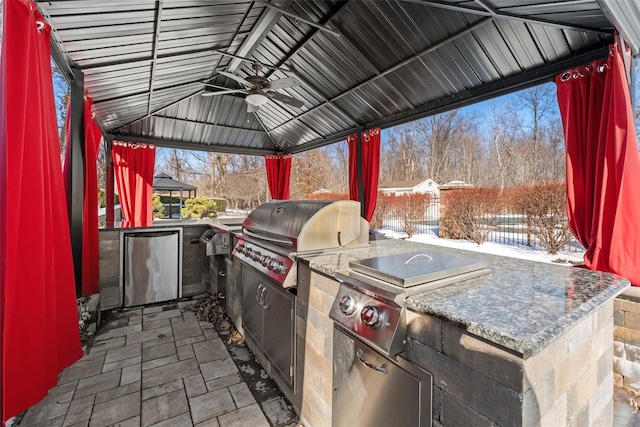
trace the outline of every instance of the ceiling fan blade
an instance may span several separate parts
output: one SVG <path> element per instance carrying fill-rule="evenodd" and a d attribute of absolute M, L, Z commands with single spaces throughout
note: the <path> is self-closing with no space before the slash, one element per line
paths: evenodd
<path fill-rule="evenodd" d="M 224 76 L 234 80 L 248 87 L 253 87 L 253 84 L 241 77 L 231 73 L 223 71 L 218 71 L 218 73 Z"/>
<path fill-rule="evenodd" d="M 241 93 L 246 94 L 247 92 L 246 90 L 238 89 L 229 89 L 225 90 L 211 91 L 206 91 L 206 90 L 200 95 L 205 96 L 209 96 L 220 95 L 237 93 Z"/>
<path fill-rule="evenodd" d="M 223 90 L 231 90 L 231 88 L 214 84 L 206 82 L 200 82 L 203 84 L 208 87 L 210 87 Z M 235 90 L 237 89 L 232 89 Z"/>
<path fill-rule="evenodd" d="M 301 82 L 297 78 L 293 77 L 288 77 L 281 79 L 275 80 L 271 80 L 268 85 L 268 88 L 274 90 L 292 87 L 301 85 Z"/>
<path fill-rule="evenodd" d="M 266 94 L 267 97 L 273 99 L 298 108 L 302 107 L 304 105 L 304 101 L 276 92 L 267 91 Z"/>

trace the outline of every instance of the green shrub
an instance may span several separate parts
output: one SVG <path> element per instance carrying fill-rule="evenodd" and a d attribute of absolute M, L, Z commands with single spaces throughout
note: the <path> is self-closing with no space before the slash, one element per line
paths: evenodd
<path fill-rule="evenodd" d="M 152 198 L 152 202 L 153 218 L 163 218 L 164 216 L 164 211 L 165 209 L 160 199 L 160 196 L 154 194 Z"/>
<path fill-rule="evenodd" d="M 185 205 L 186 207 L 182 209 L 182 218 L 213 218 L 217 216 L 217 212 L 216 207 L 217 205 L 215 200 L 201 197 L 197 197 L 199 198 L 185 199 Z"/>
<path fill-rule="evenodd" d="M 101 208 L 107 207 L 106 206 L 106 191 L 103 189 L 99 189 L 98 192 L 98 200 Z M 114 193 L 114 205 L 120 204 L 119 195 Z"/>
<path fill-rule="evenodd" d="M 226 199 L 216 198 L 211 199 L 214 200 L 216 203 L 216 211 L 219 212 L 225 212 L 227 207 L 227 201 Z"/>
<path fill-rule="evenodd" d="M 179 196 L 159 195 L 161 203 L 166 204 L 179 205 L 181 201 L 181 199 Z M 184 201 L 188 198 L 186 197 L 182 197 L 182 201 L 184 204 Z"/>

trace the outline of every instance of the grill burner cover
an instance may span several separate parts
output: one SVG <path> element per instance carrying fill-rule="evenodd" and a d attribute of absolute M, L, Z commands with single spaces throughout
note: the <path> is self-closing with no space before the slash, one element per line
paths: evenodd
<path fill-rule="evenodd" d="M 403 288 L 410 287 L 475 271 L 482 270 L 487 266 L 484 261 L 441 253 L 410 252 L 399 254 L 364 259 L 350 262 L 349 266 L 354 271 L 365 274 Z"/>

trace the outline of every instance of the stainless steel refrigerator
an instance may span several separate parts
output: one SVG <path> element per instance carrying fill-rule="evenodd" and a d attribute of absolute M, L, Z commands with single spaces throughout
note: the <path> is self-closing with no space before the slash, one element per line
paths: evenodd
<path fill-rule="evenodd" d="M 182 229 L 162 229 L 157 231 L 123 232 L 121 241 L 123 257 L 122 279 L 124 306 L 127 307 L 177 299 L 181 296 Z"/>

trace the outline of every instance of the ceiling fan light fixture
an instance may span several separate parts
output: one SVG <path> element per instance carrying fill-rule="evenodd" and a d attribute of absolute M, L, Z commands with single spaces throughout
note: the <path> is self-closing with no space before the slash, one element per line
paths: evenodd
<path fill-rule="evenodd" d="M 255 106 L 260 106 L 264 104 L 268 101 L 268 99 L 265 95 L 259 94 L 249 94 L 245 99 L 247 103 L 248 103 Z"/>

